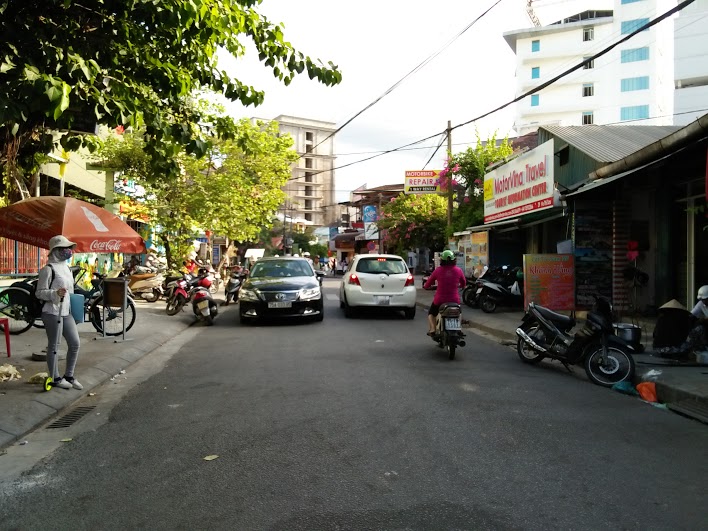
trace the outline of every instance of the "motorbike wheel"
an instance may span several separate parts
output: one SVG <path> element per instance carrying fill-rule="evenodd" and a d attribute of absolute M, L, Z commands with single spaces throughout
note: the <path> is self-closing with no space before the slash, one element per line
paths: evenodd
<path fill-rule="evenodd" d="M 161 292 L 156 288 L 155 287 L 150 294 L 146 294 L 140 298 L 146 302 L 151 303 L 157 302 L 161 297 Z"/>
<path fill-rule="evenodd" d="M 624 381 L 630 381 L 635 371 L 635 364 L 632 355 L 617 347 L 611 346 L 606 347 L 606 352 L 601 345 L 597 345 L 590 349 L 584 360 L 584 368 L 589 379 L 595 384 L 606 387 L 611 387 L 615 384 Z"/>
<path fill-rule="evenodd" d="M 184 302 L 181 298 L 177 297 L 172 298 L 167 300 L 166 311 L 167 315 L 172 316 L 177 314 L 182 311 L 183 305 L 184 307 Z"/>
<path fill-rule="evenodd" d="M 477 302 L 475 289 L 465 289 L 462 294 L 463 302 L 468 306 L 472 308 L 479 307 Z"/>
<path fill-rule="evenodd" d="M 214 324 L 214 320 L 212 316 L 210 314 L 209 316 L 205 316 L 204 319 L 207 326 L 213 326 Z"/>
<path fill-rule="evenodd" d="M 531 364 L 535 364 L 543 360 L 546 356 L 534 350 L 529 346 L 519 337 L 517 341 L 517 353 L 522 362 Z M 533 323 L 529 326 L 522 329 L 533 339 L 535 339 L 543 334 L 538 323 Z"/>
<path fill-rule="evenodd" d="M 454 360 L 456 351 L 456 344 L 452 343 L 448 343 L 447 346 L 449 356 L 449 360 Z"/>
<path fill-rule="evenodd" d="M 211 294 L 216 294 L 218 291 L 220 286 L 218 281 L 216 280 L 214 280 L 208 289 Z"/>
<path fill-rule="evenodd" d="M 494 313 L 497 306 L 496 301 L 492 298 L 485 294 L 481 294 L 479 298 L 479 305 L 483 312 L 488 313 Z"/>

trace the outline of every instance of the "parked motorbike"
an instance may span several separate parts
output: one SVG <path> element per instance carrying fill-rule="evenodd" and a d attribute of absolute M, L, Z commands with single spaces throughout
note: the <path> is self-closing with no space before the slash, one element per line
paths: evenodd
<path fill-rule="evenodd" d="M 460 305 L 456 303 L 445 303 L 440 306 L 439 312 L 436 318 L 436 332 L 432 337 L 439 347 L 447 349 L 449 359 L 454 360 L 457 346 L 464 347 L 466 344 L 462 330 L 461 316 L 462 314 Z"/>
<path fill-rule="evenodd" d="M 520 326 L 515 330 L 518 337 L 517 352 L 521 360 L 526 363 L 535 364 L 547 357 L 560 361 L 570 371 L 569 365 L 578 365 L 582 364 L 590 381 L 598 385 L 609 387 L 621 381 L 631 381 L 635 368 L 635 363 L 632 355 L 634 348 L 625 340 L 615 335 L 612 320 L 612 308 L 608 299 L 595 295 L 595 302 L 583 326 L 578 332 L 570 334 L 577 323 L 574 318 L 557 313 L 531 302 Z"/>
<path fill-rule="evenodd" d="M 421 287 L 424 287 L 426 282 L 427 282 L 432 273 L 434 269 L 434 267 L 429 267 L 423 274 Z M 429 289 L 434 289 L 438 286 L 434 285 Z"/>
<path fill-rule="evenodd" d="M 185 274 L 179 277 L 167 277 L 174 279 L 167 282 L 165 290 L 166 306 L 166 313 L 171 316 L 179 313 L 190 299 L 192 290 L 198 281 L 199 277 L 193 277 L 189 274 Z"/>
<path fill-rule="evenodd" d="M 523 307 L 523 287 L 519 279 L 519 273 L 522 268 L 513 268 L 508 272 L 498 281 L 483 280 L 482 285 L 477 288 L 477 303 L 484 313 L 493 313 L 498 306 L 517 307 Z"/>
<path fill-rule="evenodd" d="M 227 305 L 231 302 L 238 302 L 238 294 L 245 278 L 248 274 L 248 270 L 240 269 L 232 269 L 225 287 L 225 300 L 223 304 Z"/>
<path fill-rule="evenodd" d="M 133 297 L 152 303 L 157 301 L 163 296 L 163 284 L 165 279 L 161 272 L 156 272 L 152 271 L 142 272 L 135 271 L 129 275 L 128 287 Z"/>
<path fill-rule="evenodd" d="M 474 283 L 469 283 L 463 291 L 461 296 L 464 303 L 469 306 L 475 308 L 479 307 L 479 297 L 485 284 L 489 282 L 501 283 L 505 282 L 505 278 L 509 275 L 510 267 L 506 265 L 500 266 L 485 267 L 480 276 L 475 279 Z"/>

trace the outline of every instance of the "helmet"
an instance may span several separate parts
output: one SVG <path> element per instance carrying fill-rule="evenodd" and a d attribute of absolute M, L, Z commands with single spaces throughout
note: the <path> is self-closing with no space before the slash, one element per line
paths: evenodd
<path fill-rule="evenodd" d="M 697 299 L 708 299 L 708 285 L 704 285 L 699 288 L 697 295 Z"/>
<path fill-rule="evenodd" d="M 451 262 L 455 260 L 455 257 L 454 253 L 450 250 L 446 250 L 442 252 L 441 256 L 441 260 L 443 261 L 447 261 Z"/>

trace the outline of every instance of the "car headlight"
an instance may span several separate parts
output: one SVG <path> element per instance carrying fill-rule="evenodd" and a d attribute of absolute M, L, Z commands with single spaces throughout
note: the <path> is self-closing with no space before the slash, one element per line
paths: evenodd
<path fill-rule="evenodd" d="M 300 290 L 300 300 L 310 300 L 319 299 L 321 292 L 319 287 L 314 288 L 304 289 Z"/>
<path fill-rule="evenodd" d="M 259 294 L 257 290 L 250 290 L 242 289 L 239 293 L 239 299 L 246 301 L 259 301 L 260 299 Z"/>

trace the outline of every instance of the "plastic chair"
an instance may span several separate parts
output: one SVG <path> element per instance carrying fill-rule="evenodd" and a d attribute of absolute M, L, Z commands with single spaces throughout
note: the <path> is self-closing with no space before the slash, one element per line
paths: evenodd
<path fill-rule="evenodd" d="M 9 318 L 0 318 L 0 325 L 4 331 L 6 346 L 7 354 L 8 359 L 11 355 L 10 337 L 9 324 Z"/>

